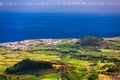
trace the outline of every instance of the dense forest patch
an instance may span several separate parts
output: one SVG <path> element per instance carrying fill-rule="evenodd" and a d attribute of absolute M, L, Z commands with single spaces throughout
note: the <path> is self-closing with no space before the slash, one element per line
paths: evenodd
<path fill-rule="evenodd" d="M 29 59 L 25 59 L 23 60 L 20 62 L 19 62 L 13 66 L 9 68 L 7 68 L 5 72 L 11 74 L 26 74 L 33 73 L 40 70 L 48 69 L 52 69 L 53 67 L 52 68 L 52 63 L 51 62 L 41 61 L 33 61 Z"/>

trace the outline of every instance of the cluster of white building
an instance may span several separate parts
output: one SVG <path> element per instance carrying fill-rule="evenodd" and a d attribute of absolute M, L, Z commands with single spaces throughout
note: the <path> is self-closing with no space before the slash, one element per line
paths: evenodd
<path fill-rule="evenodd" d="M 37 39 L 35 40 L 26 40 L 18 42 L 14 42 L 2 43 L 0 45 L 1 47 L 5 47 L 9 49 L 15 50 L 19 49 L 23 49 L 24 50 L 30 48 L 28 47 L 33 47 L 39 45 L 52 45 L 50 44 L 54 45 L 58 44 L 62 44 L 64 39 Z M 73 38 L 72 40 L 74 40 Z"/>
<path fill-rule="evenodd" d="M 30 46 L 33 46 L 38 45 L 42 42 L 35 40 L 26 40 L 24 41 L 16 42 L 12 42 L 4 43 L 0 44 L 1 47 L 5 47 L 13 50 L 22 49 L 26 49 Z"/>
<path fill-rule="evenodd" d="M 52 39 L 41 39 L 37 40 L 26 40 L 18 42 L 14 42 L 2 43 L 0 45 L 1 47 L 5 47 L 9 49 L 15 50 L 20 49 L 26 49 L 33 46 L 33 47 L 37 45 L 46 44 L 46 45 L 49 44 L 55 44 L 53 45 L 59 44 L 63 41 L 62 40 Z"/>

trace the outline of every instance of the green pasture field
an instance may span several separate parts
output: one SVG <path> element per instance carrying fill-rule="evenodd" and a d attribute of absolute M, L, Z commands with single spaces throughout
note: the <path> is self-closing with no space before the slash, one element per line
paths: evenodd
<path fill-rule="evenodd" d="M 0 49 L 0 74 L 6 76 L 8 80 L 58 80 L 58 79 L 60 76 L 60 74 L 56 73 L 54 73 L 43 75 L 38 76 L 29 74 L 21 75 L 17 75 L 7 74 L 4 72 L 6 69 L 6 68 L 10 67 L 19 62 L 23 60 L 28 58 L 32 60 L 39 61 L 61 62 L 65 63 L 71 66 L 71 69 L 70 69 L 63 71 L 64 77 L 67 77 L 72 79 L 73 80 L 89 80 L 87 79 L 89 75 L 91 72 L 96 73 L 103 72 L 101 71 L 105 71 L 109 68 L 101 69 L 104 65 L 114 65 L 114 62 L 110 62 L 108 63 L 104 62 L 104 63 L 98 61 L 97 63 L 91 60 L 83 59 L 79 58 L 80 53 L 81 54 L 86 55 L 97 56 L 101 56 L 111 57 L 115 58 L 120 59 L 120 50 L 118 50 L 102 49 L 98 47 L 99 52 L 95 51 L 86 51 L 81 47 L 77 47 L 72 48 L 69 44 L 64 44 L 66 45 L 47 46 L 45 45 L 41 47 L 36 47 L 30 50 L 26 51 L 14 51 L 1 48 Z M 110 77 L 102 74 L 98 74 L 100 80 L 102 80 L 102 78 L 105 78 L 109 80 L 113 80 Z M 116 44 L 120 42 L 114 42 L 115 41 L 111 42 Z M 56 49 L 49 49 L 51 47 Z M 75 54 L 74 50 L 75 51 L 77 52 Z M 87 49 L 87 47 L 84 48 Z M 74 52 L 70 52 L 71 51 L 72 51 Z M 77 55 L 78 53 L 78 57 Z M 96 65 L 93 65 L 94 64 Z"/>
<path fill-rule="evenodd" d="M 105 56 L 112 57 L 110 56 L 116 57 L 120 57 L 120 54 L 112 52 L 108 50 L 107 51 L 99 52 L 87 52 L 84 54 L 88 55 L 99 56 L 103 55 L 101 56 Z"/>
<path fill-rule="evenodd" d="M 27 75 L 14 75 L 6 74 L 2 74 L 5 75 L 7 78 L 7 80 L 58 80 L 59 76 L 60 75 L 56 73 L 53 73 L 44 75 L 39 76 L 29 75 L 25 74 Z"/>

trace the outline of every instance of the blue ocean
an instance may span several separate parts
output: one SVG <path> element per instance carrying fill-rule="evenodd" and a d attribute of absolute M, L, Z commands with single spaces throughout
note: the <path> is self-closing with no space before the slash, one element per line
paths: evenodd
<path fill-rule="evenodd" d="M 59 13 L 0 13 L 0 43 L 4 42 L 19 41 L 29 39 L 35 39 L 52 38 L 79 38 L 90 35 L 90 36 L 107 37 L 116 37 L 120 36 L 120 15 L 118 14 L 81 14 L 75 14 Z"/>

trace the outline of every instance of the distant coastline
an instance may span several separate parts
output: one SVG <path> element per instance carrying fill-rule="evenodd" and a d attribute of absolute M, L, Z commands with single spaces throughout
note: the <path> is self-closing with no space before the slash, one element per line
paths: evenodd
<path fill-rule="evenodd" d="M 53 39 L 53 41 L 62 40 L 78 40 L 82 38 L 83 37 L 79 38 L 48 38 L 36 39 L 30 39 L 20 40 L 16 41 L 18 40 L 14 41 L 6 41 L 0 42 L 0 44 L 9 43 L 21 42 L 28 41 L 46 41 L 47 40 L 52 42 Z M 109 39 L 115 39 L 120 40 L 120 36 L 116 36 L 118 37 L 102 37 L 100 38 Z M 96 35 L 96 37 L 97 37 L 97 36 Z"/>
<path fill-rule="evenodd" d="M 53 41 L 56 40 L 54 41 L 61 40 L 78 40 L 82 38 L 83 37 L 79 38 L 49 38 L 37 39 L 28 39 L 15 41 L 10 41 L 0 42 L 0 44 L 9 43 L 21 42 L 28 41 L 46 41 L 47 40 L 52 42 L 53 39 Z M 102 37 L 100 38 L 109 39 L 116 39 L 120 40 L 120 36 L 116 37 Z"/>

